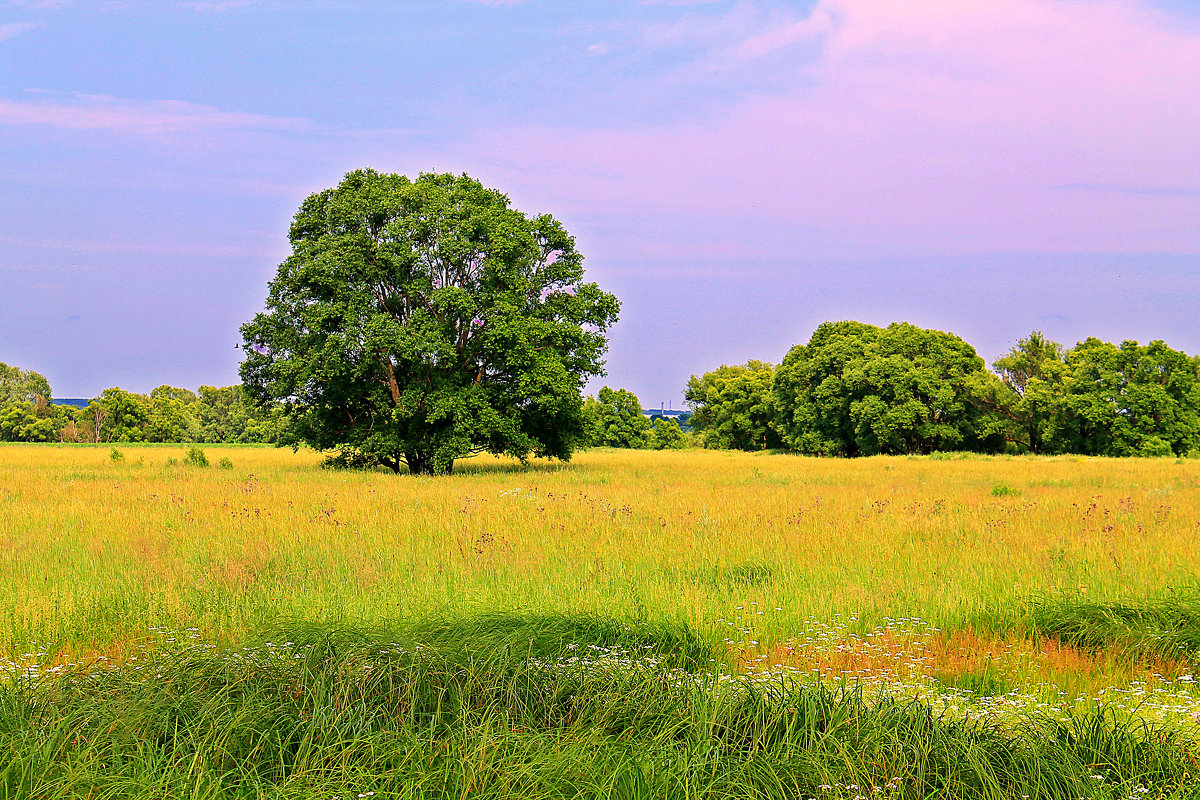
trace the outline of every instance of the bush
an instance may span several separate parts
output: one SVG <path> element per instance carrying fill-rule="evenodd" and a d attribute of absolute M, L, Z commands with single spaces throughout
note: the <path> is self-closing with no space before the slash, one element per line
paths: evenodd
<path fill-rule="evenodd" d="M 1002 483 L 992 485 L 991 492 L 992 496 L 996 497 L 1019 496 L 1022 492 Z"/>
<path fill-rule="evenodd" d="M 1173 457 L 1174 453 L 1169 443 L 1163 439 L 1157 436 L 1151 436 L 1145 440 L 1139 450 L 1138 455 L 1142 457 L 1152 457 L 1156 458 L 1165 457 Z"/>
<path fill-rule="evenodd" d="M 202 449 L 197 447 L 190 447 L 184 459 L 183 463 L 190 466 L 201 467 L 209 467 L 209 462 L 206 455 Z"/>
<path fill-rule="evenodd" d="M 120 462 L 124 461 L 125 457 L 123 452 L 114 447 L 115 448 L 111 448 L 109 455 L 110 460 L 114 462 Z"/>
<path fill-rule="evenodd" d="M 225 470 L 229 470 L 233 469 L 233 464 L 231 460 L 227 457 L 222 457 L 218 463 L 218 468 Z"/>

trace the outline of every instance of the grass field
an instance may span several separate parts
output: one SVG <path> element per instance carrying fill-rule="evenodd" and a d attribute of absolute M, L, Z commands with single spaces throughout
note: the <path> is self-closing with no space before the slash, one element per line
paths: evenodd
<path fill-rule="evenodd" d="M 460 464 L 450 479 L 321 470 L 319 455 L 262 448 L 207 448 L 210 461 L 227 458 L 232 468 L 187 466 L 183 448 L 120 446 L 120 461 L 105 447 L 0 445 L 0 668 L 7 676 L 0 714 L 0 745 L 15 754 L 0 775 L 6 797 L 532 797 L 839 797 L 1200 796 L 1194 738 L 1200 703 L 1191 675 L 1200 649 L 1200 461 L 941 457 L 840 460 L 704 451 L 592 451 L 564 464 L 522 466 L 486 456 Z"/>

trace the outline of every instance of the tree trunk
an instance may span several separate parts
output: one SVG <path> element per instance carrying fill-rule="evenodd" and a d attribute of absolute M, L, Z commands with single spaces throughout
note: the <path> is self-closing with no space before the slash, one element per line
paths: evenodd
<path fill-rule="evenodd" d="M 450 475 L 453 471 L 453 461 L 439 469 L 431 458 L 425 453 L 410 452 L 405 454 L 404 461 L 408 465 L 409 473 L 413 475 Z"/>
<path fill-rule="evenodd" d="M 412 452 L 407 452 L 404 456 L 404 460 L 407 465 L 411 475 L 419 475 L 428 473 L 430 466 L 428 458 L 424 454 Z"/>

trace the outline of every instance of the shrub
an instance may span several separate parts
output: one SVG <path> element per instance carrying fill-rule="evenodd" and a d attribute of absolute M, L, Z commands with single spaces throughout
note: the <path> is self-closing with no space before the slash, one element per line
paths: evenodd
<path fill-rule="evenodd" d="M 123 452 L 114 447 L 110 451 L 109 456 L 110 460 L 114 462 L 120 462 L 124 461 L 125 457 Z"/>
<path fill-rule="evenodd" d="M 992 486 L 991 491 L 992 496 L 997 497 L 1018 496 L 1022 493 L 1020 491 L 1002 483 L 999 483 Z"/>
<path fill-rule="evenodd" d="M 222 457 L 218 462 L 218 468 L 225 470 L 230 470 L 233 468 L 233 464 L 231 460 L 227 457 Z"/>
<path fill-rule="evenodd" d="M 209 462 L 204 452 L 200 447 L 189 447 L 187 454 L 184 459 L 183 463 L 190 466 L 201 467 L 209 467 Z"/>
<path fill-rule="evenodd" d="M 1170 457 L 1175 455 L 1169 443 L 1163 439 L 1157 436 L 1151 436 L 1146 439 L 1139 450 L 1138 455 L 1145 457 Z"/>

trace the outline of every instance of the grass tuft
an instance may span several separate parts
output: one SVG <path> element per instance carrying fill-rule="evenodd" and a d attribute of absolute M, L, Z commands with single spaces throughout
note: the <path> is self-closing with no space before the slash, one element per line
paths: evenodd
<path fill-rule="evenodd" d="M 1032 604 L 1031 625 L 1035 632 L 1086 651 L 1119 650 L 1135 657 L 1195 663 L 1200 657 L 1200 589 L 1181 589 L 1161 598 L 1142 603 L 1107 603 L 1090 601 L 1076 594 L 1063 594 L 1041 598 Z"/>

